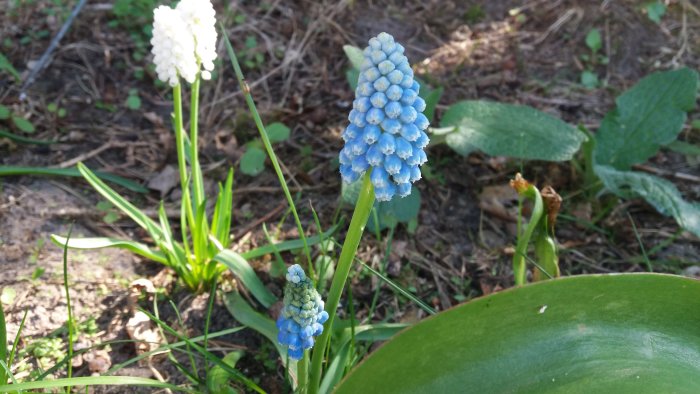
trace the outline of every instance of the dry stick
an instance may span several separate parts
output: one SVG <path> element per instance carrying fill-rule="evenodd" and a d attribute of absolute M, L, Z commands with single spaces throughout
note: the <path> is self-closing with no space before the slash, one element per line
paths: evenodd
<path fill-rule="evenodd" d="M 48 62 L 51 55 L 58 45 L 58 44 L 68 30 L 78 14 L 86 3 L 86 0 L 80 0 L 71 13 L 57 34 L 52 40 L 40 59 L 31 71 L 21 88 L 19 98 L 23 101 L 26 97 L 26 91 L 34 82 L 39 73 Z"/>

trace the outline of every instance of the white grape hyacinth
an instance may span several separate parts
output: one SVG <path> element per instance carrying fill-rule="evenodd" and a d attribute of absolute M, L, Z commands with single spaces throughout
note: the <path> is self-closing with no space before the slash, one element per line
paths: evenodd
<path fill-rule="evenodd" d="M 201 70 L 202 79 L 210 79 L 214 66 L 213 62 L 217 56 L 216 51 L 216 42 L 217 38 L 215 12 L 210 0 L 182 0 L 175 9 L 165 6 L 160 6 L 154 10 L 153 36 L 151 42 L 158 78 L 174 87 L 178 85 L 180 76 L 189 83 L 193 83 Z"/>
<path fill-rule="evenodd" d="M 185 22 L 190 33 L 194 37 L 195 43 L 195 53 L 202 67 L 202 78 L 206 80 L 210 79 L 214 66 L 213 61 L 217 58 L 216 47 L 217 37 L 215 11 L 212 4 L 209 0 L 182 0 L 178 4 L 176 8 L 181 14 Z"/>

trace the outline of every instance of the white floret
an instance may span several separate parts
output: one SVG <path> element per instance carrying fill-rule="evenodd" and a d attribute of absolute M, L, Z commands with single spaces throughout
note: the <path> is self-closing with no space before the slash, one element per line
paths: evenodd
<path fill-rule="evenodd" d="M 153 36 L 151 40 L 154 61 L 159 79 L 168 83 L 172 86 L 176 86 L 179 82 L 178 75 L 192 84 L 198 71 L 198 64 L 195 55 L 195 42 L 193 36 L 184 28 L 185 24 L 180 12 L 166 6 L 160 6 L 154 10 Z"/>
<path fill-rule="evenodd" d="M 195 53 L 203 69 L 202 74 L 202 79 L 209 79 L 214 68 L 214 61 L 217 57 L 216 48 L 217 37 L 215 11 L 209 0 L 183 0 L 177 5 L 176 10 L 181 13 L 182 17 L 186 24 L 187 29 L 194 38 L 195 44 Z"/>

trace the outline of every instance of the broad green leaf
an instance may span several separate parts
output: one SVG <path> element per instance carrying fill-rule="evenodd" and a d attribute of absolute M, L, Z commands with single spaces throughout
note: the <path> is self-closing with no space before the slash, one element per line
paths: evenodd
<path fill-rule="evenodd" d="M 15 126 L 21 131 L 27 133 L 33 133 L 35 132 L 35 128 L 33 124 L 29 121 L 27 119 L 21 118 L 23 117 L 13 115 L 12 117 L 12 121 Z"/>
<path fill-rule="evenodd" d="M 222 368 L 218 366 L 213 366 L 207 374 L 207 387 L 211 393 L 222 394 L 233 394 L 238 392 L 228 385 L 231 378 L 230 374 Z M 221 360 L 232 368 L 235 368 L 236 364 L 243 356 L 244 352 L 240 350 L 236 350 L 229 353 Z"/>
<path fill-rule="evenodd" d="M 353 67 L 354 68 L 359 70 L 364 62 L 364 57 L 362 49 L 354 46 L 348 45 L 344 45 L 343 50 L 350 61 Z"/>
<path fill-rule="evenodd" d="M 264 169 L 264 164 L 267 156 L 266 156 L 265 152 L 258 148 L 254 147 L 248 147 L 246 151 L 241 159 L 240 164 L 240 168 L 243 173 L 250 176 L 255 176 L 261 173 Z"/>
<path fill-rule="evenodd" d="M 83 177 L 77 168 L 58 168 L 36 167 L 10 166 L 0 166 L 0 177 L 5 176 L 31 175 L 54 176 Z M 108 173 L 98 171 L 93 173 L 98 177 L 105 180 L 123 187 L 129 190 L 140 193 L 148 193 L 148 189 L 133 181 Z"/>
<path fill-rule="evenodd" d="M 585 42 L 589 49 L 594 53 L 599 51 L 602 47 L 602 42 L 601 35 L 598 29 L 594 28 L 589 31 L 589 32 L 586 36 Z"/>
<path fill-rule="evenodd" d="M 628 171 L 619 171 L 609 166 L 595 165 L 594 171 L 610 191 L 624 198 L 643 198 L 661 213 L 665 215 L 674 217 L 680 226 L 700 237 L 700 204 L 684 200 L 680 193 L 673 183 L 664 179 L 640 172 Z"/>
<path fill-rule="evenodd" d="M 609 165 L 620 170 L 627 170 L 634 164 L 643 162 L 657 153 L 661 145 L 666 145 L 676 139 L 686 119 L 686 113 L 694 108 L 698 86 L 698 72 L 686 68 L 673 71 L 659 72 L 650 75 L 639 81 L 636 85 L 616 99 L 617 108 L 606 115 L 596 135 L 596 143 L 594 158 L 597 164 Z"/>
<path fill-rule="evenodd" d="M 9 73 L 14 77 L 16 81 L 20 81 L 21 78 L 19 74 L 7 57 L 0 53 L 0 71 L 5 71 Z"/>
<path fill-rule="evenodd" d="M 337 389 L 335 393 L 445 393 L 462 392 L 485 393 L 698 393 L 700 389 L 700 281 L 676 276 L 653 274 L 617 274 L 568 277 L 515 288 L 474 300 L 425 320 L 395 336 L 350 373 Z"/>
<path fill-rule="evenodd" d="M 133 94 L 129 94 L 129 95 L 125 103 L 126 107 L 132 110 L 138 110 L 141 106 L 141 100 L 137 93 Z"/>
<path fill-rule="evenodd" d="M 214 258 L 214 260 L 227 266 L 236 276 L 247 290 L 251 292 L 256 299 L 268 309 L 277 299 L 265 286 L 260 280 L 248 262 L 238 253 L 228 250 L 222 250 Z"/>
<path fill-rule="evenodd" d="M 346 70 L 346 80 L 347 80 L 350 87 L 353 91 L 357 88 L 360 72 L 358 69 L 353 68 Z"/>
<path fill-rule="evenodd" d="M 0 120 L 5 120 L 10 118 L 10 115 L 11 113 L 9 108 L 3 105 L 0 105 Z"/>
<path fill-rule="evenodd" d="M 168 265 L 167 257 L 162 252 L 154 250 L 143 244 L 133 241 L 99 237 L 93 238 L 71 238 L 67 243 L 68 248 L 77 249 L 97 249 L 114 247 L 128 250 L 156 262 Z M 66 237 L 51 234 L 51 241 L 59 247 L 66 245 Z"/>
<path fill-rule="evenodd" d="M 581 84 L 585 87 L 589 89 L 593 89 L 599 86 L 599 80 L 597 74 L 592 71 L 586 70 L 581 73 Z"/>
<path fill-rule="evenodd" d="M 536 160 L 559 161 L 570 160 L 577 151 L 586 137 L 583 133 L 563 121 L 530 107 L 508 104 L 483 101 L 461 101 L 451 106 L 444 115 L 441 122 L 441 127 L 454 127 L 455 131 L 445 134 L 446 144 L 459 153 L 465 155 L 477 148 L 490 155 Z"/>
<path fill-rule="evenodd" d="M 269 124 L 266 128 L 270 140 L 272 143 L 285 141 L 289 138 L 290 134 L 290 129 L 282 123 L 276 122 L 275 123 Z"/>

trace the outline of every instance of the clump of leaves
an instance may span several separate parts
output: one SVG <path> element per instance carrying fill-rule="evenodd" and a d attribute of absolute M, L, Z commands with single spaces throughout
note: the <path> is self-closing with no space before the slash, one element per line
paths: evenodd
<path fill-rule="evenodd" d="M 657 24 L 660 24 L 661 18 L 665 15 L 666 11 L 666 7 L 661 1 L 658 0 L 647 3 L 644 7 L 644 11 L 646 12 L 648 19 Z"/>
<path fill-rule="evenodd" d="M 0 105 L 0 123 L 10 121 L 15 129 L 25 133 L 30 134 L 35 132 L 35 128 L 32 122 L 25 118 L 17 114 L 13 114 L 11 110 L 7 106 Z"/>
<path fill-rule="evenodd" d="M 589 52 L 580 55 L 580 58 L 584 65 L 585 69 L 581 74 L 581 84 L 587 88 L 592 89 L 597 87 L 601 84 L 595 69 L 598 65 L 603 65 L 608 64 L 609 60 L 607 56 L 602 55 L 600 52 L 602 48 L 602 38 L 599 30 L 593 27 L 586 36 L 585 42 Z"/>

